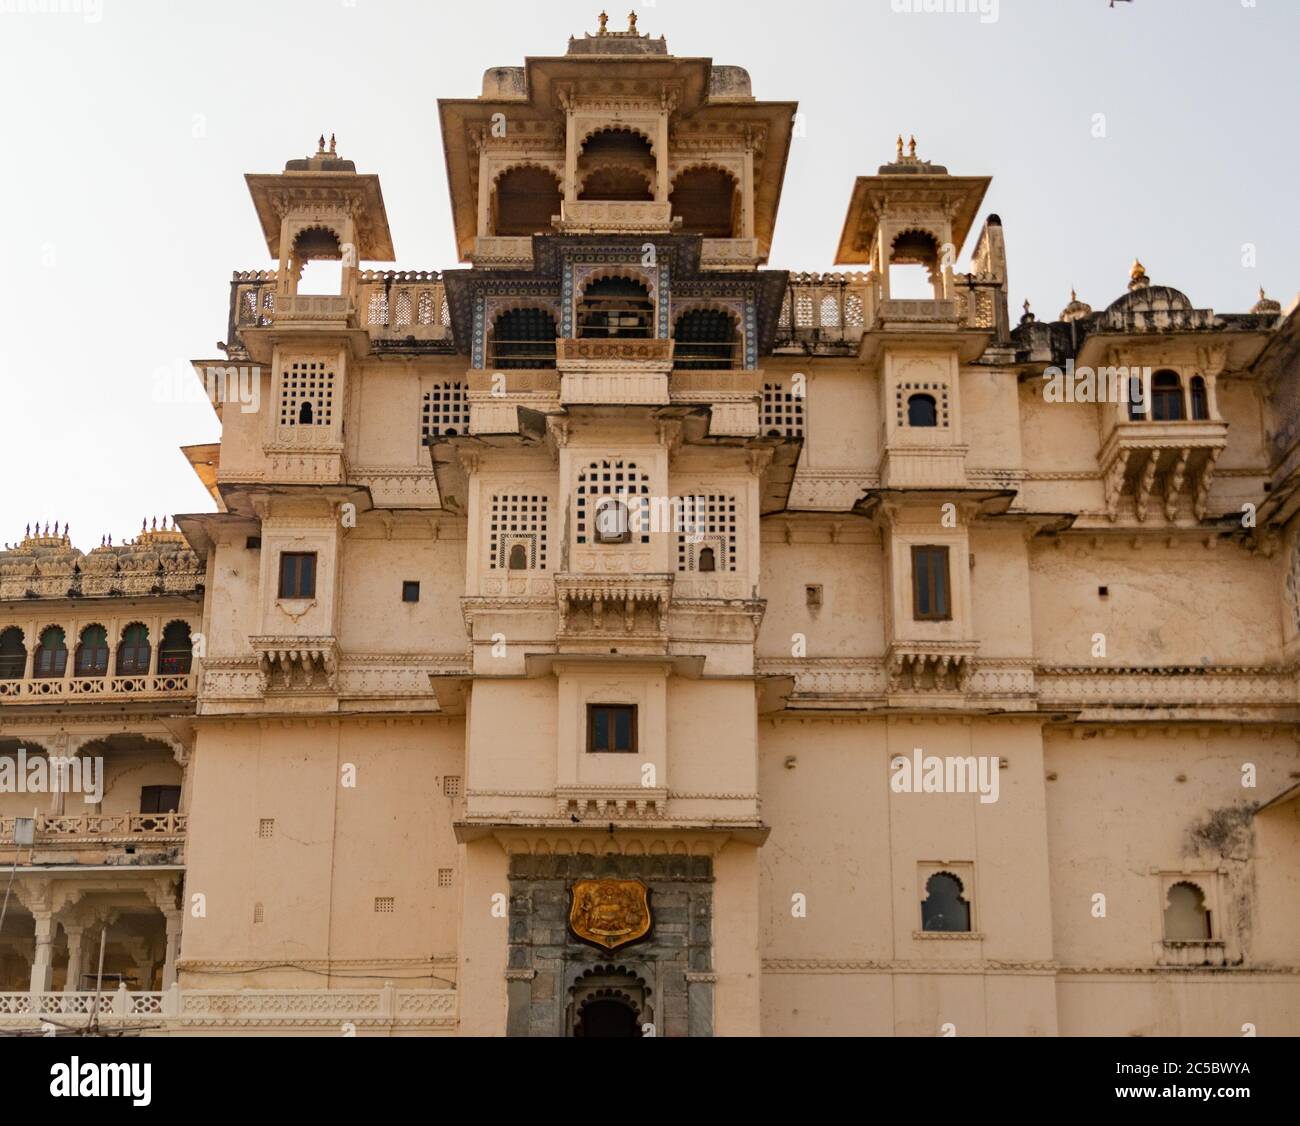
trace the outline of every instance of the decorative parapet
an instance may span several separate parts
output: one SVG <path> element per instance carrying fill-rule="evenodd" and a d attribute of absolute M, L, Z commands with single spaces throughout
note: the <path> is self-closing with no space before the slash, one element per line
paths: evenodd
<path fill-rule="evenodd" d="M 1040 666 L 1035 670 L 1041 706 L 1089 710 L 1098 709 L 1227 709 L 1236 711 L 1262 708 L 1295 710 L 1300 702 L 1300 684 L 1295 667 L 1222 666 L 1211 668 L 1192 666 L 1107 667 L 1103 666 Z"/>
<path fill-rule="evenodd" d="M 329 295 L 309 294 L 283 295 L 277 296 L 277 303 L 270 315 L 271 323 L 277 325 L 291 324 L 296 326 L 309 327 L 321 326 L 330 328 L 351 327 L 356 325 L 355 310 L 347 295 Z"/>
<path fill-rule="evenodd" d="M 944 325 L 956 328 L 960 321 L 958 303 L 955 299 L 888 299 L 880 302 L 876 310 L 875 327 L 886 327 L 892 324 L 901 324 L 909 326 L 924 325 Z"/>
<path fill-rule="evenodd" d="M 77 815 L 54 815 L 40 812 L 35 815 L 35 841 L 38 846 L 54 844 L 79 845 L 133 845 L 143 843 L 183 843 L 187 829 L 187 815 L 175 812 L 159 813 L 128 812 L 117 814 L 90 813 Z M 14 842 L 15 818 L 0 818 L 0 849 Z"/>
<path fill-rule="evenodd" d="M 476 268 L 499 269 L 532 270 L 534 266 L 532 237 L 478 236 L 473 249 L 468 258 Z"/>
<path fill-rule="evenodd" d="M 674 341 L 670 339 L 646 338 L 609 338 L 589 337 L 585 338 L 562 338 L 557 341 L 557 363 L 563 367 L 579 364 L 606 364 L 610 362 L 655 364 L 667 364 L 671 369 Z"/>
<path fill-rule="evenodd" d="M 556 816 L 563 818 L 575 816 L 582 818 L 590 817 L 621 820 L 634 819 L 660 820 L 667 815 L 668 790 L 633 787 L 579 787 L 557 787 L 555 792 Z"/>
<path fill-rule="evenodd" d="M 24 539 L 12 549 L 0 550 L 0 600 L 124 597 L 173 593 L 188 594 L 203 588 L 207 573 L 203 559 L 192 550 L 182 534 L 164 520 L 162 529 L 155 518 L 152 527 L 145 525 L 135 539 L 115 546 L 107 539 L 86 555 L 72 546 L 66 530 L 28 529 Z"/>
<path fill-rule="evenodd" d="M 164 675 L 36 678 L 20 680 L 0 680 L 0 699 L 15 704 L 88 699 L 132 701 L 188 698 L 195 696 L 197 676 L 193 673 Z"/>
<path fill-rule="evenodd" d="M 164 992 L 129 992 L 123 985 L 113 992 L 42 992 L 0 993 L 0 1029 L 38 1031 L 44 1018 L 57 1018 L 60 1023 L 82 1028 L 94 1014 L 100 1026 L 118 1029 L 141 1028 L 158 1035 L 183 1034 L 196 1031 L 315 1030 L 337 1035 L 344 1025 L 374 1029 L 401 1029 L 451 1033 L 455 1030 L 458 1015 L 457 992 L 453 989 L 427 990 L 399 989 L 389 985 L 379 989 L 335 990 L 188 990 L 175 986 Z"/>
<path fill-rule="evenodd" d="M 574 201 L 566 200 L 562 202 L 560 221 L 556 228 L 563 233 L 578 234 L 668 233 L 681 221 L 673 219 L 671 203 L 667 202 L 617 201 Z"/>
<path fill-rule="evenodd" d="M 731 270 L 756 268 L 763 260 L 758 248 L 757 238 L 740 238 L 716 239 L 704 238 L 702 242 L 700 265 L 701 270 Z"/>

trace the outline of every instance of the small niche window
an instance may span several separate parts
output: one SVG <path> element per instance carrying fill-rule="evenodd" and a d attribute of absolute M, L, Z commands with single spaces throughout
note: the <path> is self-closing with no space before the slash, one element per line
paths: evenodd
<path fill-rule="evenodd" d="M 1157 421 L 1175 421 L 1185 419 L 1183 388 L 1179 376 L 1174 371 L 1161 371 L 1154 374 L 1152 385 L 1152 418 Z"/>
<path fill-rule="evenodd" d="M 418 603 L 420 600 L 420 583 L 417 581 L 404 581 L 402 585 L 402 601 L 405 603 Z"/>
<path fill-rule="evenodd" d="M 941 546 L 913 546 L 912 551 L 914 608 L 914 619 L 918 621 L 942 621 L 951 620 L 951 606 L 949 572 L 949 548 Z"/>
<path fill-rule="evenodd" d="M 524 571 L 528 570 L 528 556 L 526 547 L 522 544 L 517 543 L 510 548 L 508 564 L 508 569 L 512 571 Z"/>
<path fill-rule="evenodd" d="M 588 705 L 588 753 L 635 753 L 637 746 L 637 709 L 635 705 Z"/>
<path fill-rule="evenodd" d="M 926 883 L 926 896 L 921 905 L 922 915 L 922 930 L 928 932 L 971 932 L 970 903 L 964 896 L 964 888 L 960 879 L 949 872 L 939 872 L 930 876 Z"/>
<path fill-rule="evenodd" d="M 711 547 L 704 547 L 700 551 L 697 557 L 697 571 L 701 573 L 709 573 L 717 571 L 715 549 Z"/>
<path fill-rule="evenodd" d="M 622 500 L 610 496 L 598 501 L 595 510 L 595 541 L 599 544 L 626 544 L 631 542 L 630 515 L 628 505 Z"/>
<path fill-rule="evenodd" d="M 1200 376 L 1194 376 L 1190 384 L 1192 419 L 1198 421 L 1204 421 L 1209 419 L 1208 395 L 1205 380 Z"/>
<path fill-rule="evenodd" d="M 1166 942 L 1196 942 L 1211 941 L 1213 937 L 1212 916 L 1206 904 L 1206 896 L 1199 885 L 1187 881 L 1180 881 L 1168 889 L 1164 912 L 1164 937 Z"/>
<path fill-rule="evenodd" d="M 938 415 L 937 404 L 934 396 L 927 394 L 914 394 L 908 400 L 908 427 L 923 428 L 933 428 L 938 426 Z"/>
<path fill-rule="evenodd" d="M 171 785 L 153 785 L 141 787 L 139 812 L 152 814 L 173 813 L 178 811 L 180 802 L 180 787 Z"/>
<path fill-rule="evenodd" d="M 315 598 L 317 553 L 284 552 L 280 557 L 279 599 L 308 599 Z"/>

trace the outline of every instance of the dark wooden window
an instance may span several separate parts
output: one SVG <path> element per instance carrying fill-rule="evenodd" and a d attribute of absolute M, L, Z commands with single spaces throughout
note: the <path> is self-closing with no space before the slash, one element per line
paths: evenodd
<path fill-rule="evenodd" d="M 108 667 L 108 641 L 107 632 L 103 626 L 93 625 L 85 628 L 82 632 L 76 652 L 74 666 L 74 675 L 81 677 L 98 677 L 106 675 Z"/>
<path fill-rule="evenodd" d="M 637 707 L 633 705 L 588 705 L 588 753 L 637 753 Z"/>
<path fill-rule="evenodd" d="M 306 599 L 315 597 L 317 553 L 291 553 L 287 552 L 280 555 L 279 598 L 284 599 Z"/>
<path fill-rule="evenodd" d="M 914 607 L 914 619 L 921 621 L 939 621 L 952 619 L 949 574 L 949 548 L 939 546 L 913 546 L 912 551 Z"/>
<path fill-rule="evenodd" d="M 1199 376 L 1194 376 L 1191 381 L 1190 385 L 1193 420 L 1209 420 L 1208 398 L 1205 380 Z"/>
<path fill-rule="evenodd" d="M 964 889 L 960 880 L 952 874 L 941 872 L 931 876 L 926 883 L 926 897 L 922 903 L 922 930 L 928 932 L 967 932 L 971 931 L 970 904 L 964 897 Z"/>
<path fill-rule="evenodd" d="M 143 624 L 134 623 L 126 627 L 117 650 L 116 669 L 116 676 L 146 675 L 149 671 L 151 650 L 147 628 Z"/>
<path fill-rule="evenodd" d="M 1185 412 L 1183 391 L 1180 377 L 1173 371 L 1161 371 L 1154 375 L 1152 386 L 1152 418 L 1156 421 L 1169 421 L 1182 420 L 1186 417 Z"/>
<path fill-rule="evenodd" d="M 164 630 L 160 647 L 158 666 L 158 673 L 164 675 L 184 675 L 191 671 L 193 655 L 193 649 L 190 626 L 183 622 L 176 621 L 168 624 Z"/>
<path fill-rule="evenodd" d="M 932 396 L 927 394 L 913 394 L 908 401 L 908 426 L 916 428 L 933 428 L 938 426 L 938 416 L 936 399 Z"/>
<path fill-rule="evenodd" d="M 418 603 L 420 600 L 420 583 L 417 581 L 404 581 L 402 587 L 402 601 L 406 603 Z"/>
<path fill-rule="evenodd" d="M 65 674 L 68 655 L 64 631 L 58 627 L 50 627 L 41 634 L 38 646 L 34 656 L 33 676 L 38 677 L 61 677 Z"/>
<path fill-rule="evenodd" d="M 20 679 L 26 674 L 26 652 L 23 632 L 17 627 L 9 627 L 0 633 L 0 680 L 11 680 Z"/>
<path fill-rule="evenodd" d="M 139 813 L 166 813 L 178 811 L 180 802 L 180 787 L 169 785 L 154 785 L 141 787 L 140 806 Z"/>

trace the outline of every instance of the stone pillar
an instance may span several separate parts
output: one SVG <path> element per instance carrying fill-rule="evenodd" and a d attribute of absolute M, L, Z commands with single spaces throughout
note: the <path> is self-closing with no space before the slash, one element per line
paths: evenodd
<path fill-rule="evenodd" d="M 670 194 L 668 153 L 669 145 L 669 111 L 666 110 L 659 115 L 655 147 L 656 165 L 656 181 L 655 200 L 658 204 L 667 202 Z"/>
<path fill-rule="evenodd" d="M 166 950 L 162 975 L 161 988 L 165 991 L 177 984 L 177 963 L 183 915 L 178 911 L 166 913 Z"/>
<path fill-rule="evenodd" d="M 578 147 L 577 132 L 573 109 L 569 108 L 566 114 L 566 158 L 564 182 L 564 202 L 570 206 L 576 201 L 578 193 L 576 184 L 577 180 Z"/>
<path fill-rule="evenodd" d="M 53 913 L 49 911 L 35 911 L 34 915 L 35 919 L 35 948 L 29 990 L 33 993 L 49 992 L 52 984 L 52 965 L 54 924 Z"/>
<path fill-rule="evenodd" d="M 64 988 L 64 992 L 75 992 L 79 990 L 81 977 L 83 970 L 83 944 L 84 928 L 80 926 L 69 926 L 65 924 L 64 929 L 68 944 L 68 962 Z"/>

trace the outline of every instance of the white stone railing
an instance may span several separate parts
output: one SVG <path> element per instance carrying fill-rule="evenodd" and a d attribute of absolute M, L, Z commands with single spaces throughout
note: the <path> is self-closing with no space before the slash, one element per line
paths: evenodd
<path fill-rule="evenodd" d="M 18 703 L 93 697 L 99 698 L 152 699 L 193 696 L 198 676 L 192 672 L 185 674 L 122 676 L 29 678 L 20 680 L 0 680 L 0 699 Z"/>
<path fill-rule="evenodd" d="M 162 992 L 130 992 L 122 985 L 98 995 L 98 1018 L 101 1025 L 141 1025 L 164 1034 L 191 1031 L 274 1029 L 289 1033 L 300 1030 L 313 1030 L 342 1035 L 351 1027 L 358 1029 L 399 1027 L 450 1032 L 455 1030 L 458 1007 L 455 989 L 427 990 L 399 989 L 389 985 L 376 989 L 338 990 L 184 990 L 177 986 Z M 0 993 L 0 1029 L 40 1029 L 44 1024 L 84 1026 L 96 1011 L 95 992 L 23 992 Z"/>

